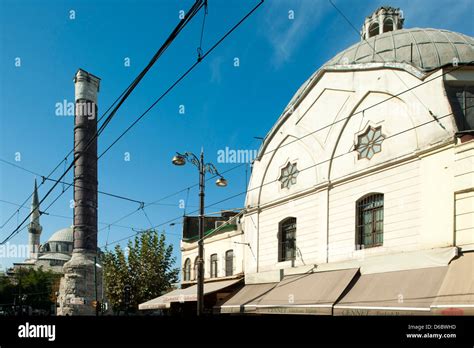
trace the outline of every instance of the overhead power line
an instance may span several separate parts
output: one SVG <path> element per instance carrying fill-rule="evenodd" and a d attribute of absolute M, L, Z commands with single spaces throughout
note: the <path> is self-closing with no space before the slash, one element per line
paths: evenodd
<path fill-rule="evenodd" d="M 395 98 L 397 98 L 406 93 L 410 91 L 420 87 L 431 82 L 436 79 L 441 78 L 447 74 L 451 73 L 465 66 L 472 64 L 473 62 L 465 64 L 461 64 L 451 69 L 447 69 L 443 73 L 432 78 L 427 79 L 420 83 L 397 94 L 391 96 L 381 101 L 374 104 L 370 105 L 362 110 L 348 116 L 340 119 L 322 127 L 315 130 L 307 133 L 288 142 L 282 145 L 277 148 L 269 150 L 259 155 L 260 159 L 261 158 L 295 142 L 299 141 L 307 137 L 330 127 L 341 122 L 343 122 L 354 116 L 358 114 L 362 114 L 368 110 L 376 107 Z M 127 214 L 121 218 L 115 221 L 119 222 L 137 212 L 138 210 L 132 212 Z M 238 168 L 244 165 L 245 163 L 233 167 L 221 173 L 223 174 L 227 172 Z M 314 106 L 314 101 L 308 108 L 305 112 L 309 112 L 309 110 Z M 233 198 L 242 195 L 242 193 L 232 197 Z M 185 191 L 186 189 L 177 192 L 179 193 Z M 171 221 L 172 222 L 178 220 L 176 218 Z M 193 187 L 197 186 L 196 183 Z"/>
<path fill-rule="evenodd" d="M 208 55 L 229 35 L 249 17 L 263 2 L 262 0 L 220 39 L 187 71 L 156 101 L 152 105 L 149 109 L 148 109 L 123 133 L 97 158 L 99 158 L 106 152 L 147 113 L 173 88 Z M 91 138 L 86 146 L 86 150 L 91 145 L 93 140 L 102 132 L 113 117 L 118 108 L 130 93 L 126 92 L 121 100 L 96 133 L 95 137 Z M 184 23 L 185 24 L 192 18 L 203 5 L 203 1 L 196 1 L 191 10 L 187 13 L 185 17 L 178 26 Z M 31 212 L 10 235 L 3 240 L 1 245 L 10 239 L 16 234 L 23 223 L 25 223 L 31 214 Z M 59 177 L 59 182 L 73 166 L 79 157 L 80 156 L 74 158 L 74 160 L 64 173 Z M 57 181 L 40 202 L 41 203 L 47 198 L 58 184 Z M 66 191 L 64 190 L 47 208 L 47 209 Z M 182 28 L 181 29 L 173 31 L 172 35 L 177 35 Z M 171 42 L 166 42 L 162 47 L 167 47 Z M 158 58 L 162 52 L 159 55 L 157 52 Z"/>
<path fill-rule="evenodd" d="M 146 67 L 142 71 L 123 95 L 112 111 L 91 139 L 87 143 L 84 151 L 77 156 L 75 156 L 72 162 L 58 179 L 60 182 L 70 169 L 73 168 L 76 162 L 81 156 L 91 145 L 104 130 L 110 122 L 122 104 L 128 97 L 152 66 L 174 40 L 179 33 L 189 22 L 196 14 L 203 5 L 204 4 L 203 0 L 197 0 L 194 4 L 181 20 L 164 43 L 153 57 Z M 32 213 L 30 212 L 14 231 L 1 242 L 0 244 L 3 244 L 14 236 L 22 225 L 28 220 Z M 39 203 L 41 204 L 52 192 L 58 184 L 56 181 Z M 53 202 L 57 201 L 58 197 Z M 59 165 L 61 166 L 62 160 Z"/>
<path fill-rule="evenodd" d="M 274 183 L 280 180 L 276 179 L 275 180 L 269 181 L 261 185 L 256 186 L 245 190 L 241 192 L 220 200 L 208 205 L 204 208 L 209 208 L 216 205 L 243 195 L 273 183 Z M 401 131 L 397 133 L 384 137 L 384 142 L 385 140 L 399 136 L 405 133 L 430 124 L 437 121 L 434 119 L 420 124 Z M 329 159 L 327 159 L 309 166 L 301 169 L 300 172 L 314 168 L 325 163 L 352 153 L 354 150 L 351 149 L 350 151 L 342 153 Z M 157 225 L 153 228 L 157 228 L 162 226 L 176 221 L 182 219 L 182 215 L 181 215 L 171 219 Z M 112 245 L 131 238 L 140 232 L 119 239 L 112 242 L 108 243 L 108 245 Z M 454 114 L 452 112 L 439 117 L 437 119 L 443 119 Z M 279 201 L 280 198 L 266 202 L 264 204 L 271 204 Z M 189 214 L 197 213 L 200 210 L 195 210 Z M 261 206 L 260 204 L 251 208 L 258 208 Z"/>

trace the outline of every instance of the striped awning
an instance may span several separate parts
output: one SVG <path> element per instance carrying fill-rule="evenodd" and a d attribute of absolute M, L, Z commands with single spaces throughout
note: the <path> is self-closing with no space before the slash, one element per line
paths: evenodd
<path fill-rule="evenodd" d="M 430 306 L 433 302 L 443 281 L 448 267 L 437 267 L 369 274 L 364 274 L 360 276 L 350 290 L 337 303 L 334 307 L 334 315 L 426 315 L 430 314 Z"/>
<path fill-rule="evenodd" d="M 190 301 L 197 301 L 197 284 L 192 286 L 184 289 L 177 289 L 170 292 L 161 296 L 146 302 L 139 305 L 139 310 L 161 309 L 170 308 L 172 302 L 177 302 L 182 303 Z M 233 279 L 229 280 L 225 280 L 204 283 L 204 295 L 206 295 L 217 292 L 238 283 L 242 281 L 242 279 Z"/>
<path fill-rule="evenodd" d="M 435 299 L 431 305 L 431 309 L 434 314 L 447 315 L 474 315 L 474 252 L 466 252 L 458 258 L 454 260 L 449 264 L 447 272 Z"/>
<path fill-rule="evenodd" d="M 256 309 L 257 313 L 273 314 L 308 314 L 331 315 L 333 305 L 354 278 L 359 272 L 358 268 L 349 269 L 285 276 L 282 281 L 266 294 L 261 299 L 256 305 Z"/>
<path fill-rule="evenodd" d="M 257 303 L 261 300 L 261 298 L 275 287 L 278 283 L 266 283 L 264 284 L 250 284 L 246 285 L 227 301 L 220 306 L 216 306 L 216 309 L 221 313 L 242 313 L 255 312 Z"/>

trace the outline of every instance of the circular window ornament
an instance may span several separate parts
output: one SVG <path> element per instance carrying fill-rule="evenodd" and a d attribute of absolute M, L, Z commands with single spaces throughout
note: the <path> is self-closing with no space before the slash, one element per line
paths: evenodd
<path fill-rule="evenodd" d="M 358 159 L 366 158 L 370 160 L 375 154 L 381 152 L 382 143 L 385 138 L 381 131 L 381 126 L 374 128 L 369 126 L 367 130 L 362 134 L 358 136 L 358 142 L 356 146 L 356 150 L 358 153 Z"/>
<path fill-rule="evenodd" d="M 297 180 L 296 179 L 299 173 L 296 163 L 292 163 L 288 162 L 288 163 L 285 167 L 281 169 L 281 174 L 278 180 L 281 182 L 281 188 L 289 188 L 293 185 L 296 184 Z"/>

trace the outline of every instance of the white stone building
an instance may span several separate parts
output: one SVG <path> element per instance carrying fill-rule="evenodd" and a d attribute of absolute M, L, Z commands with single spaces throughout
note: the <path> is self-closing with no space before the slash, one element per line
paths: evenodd
<path fill-rule="evenodd" d="M 366 20 L 361 32 L 362 40 L 338 54 L 319 69 L 301 86 L 265 138 L 254 165 L 246 199 L 243 227 L 244 237 L 245 287 L 221 307 L 221 312 L 332 314 L 336 315 L 409 314 L 474 314 L 474 108 L 474 38 L 465 35 L 438 29 L 403 29 L 403 20 L 398 9 L 382 7 Z"/>
<path fill-rule="evenodd" d="M 241 228 L 239 216 L 236 217 L 226 216 L 210 220 L 215 225 L 205 232 L 204 249 L 204 270 L 205 280 L 221 280 L 227 278 L 236 278 L 243 277 L 244 271 L 243 259 L 244 249 L 243 232 Z M 182 270 L 182 280 L 181 284 L 185 287 L 196 283 L 197 273 L 197 265 L 198 245 L 196 237 L 184 238 L 181 240 Z"/>
<path fill-rule="evenodd" d="M 206 216 L 204 230 L 204 307 L 207 312 L 212 311 L 215 306 L 219 306 L 243 285 L 244 271 L 244 256 L 246 244 L 241 222 L 241 213 L 230 211 L 223 211 L 217 216 Z M 174 312 L 195 313 L 197 301 L 197 271 L 198 249 L 198 217 L 186 216 L 183 221 L 183 237 L 181 241 L 181 287 L 150 301 L 140 304 L 139 310 L 151 310 L 170 309 Z"/>

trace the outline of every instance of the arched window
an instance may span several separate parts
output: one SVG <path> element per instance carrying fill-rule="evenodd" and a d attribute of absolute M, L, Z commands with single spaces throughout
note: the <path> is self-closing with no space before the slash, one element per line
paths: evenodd
<path fill-rule="evenodd" d="M 191 266 L 191 261 L 188 257 L 185 261 L 183 271 L 183 277 L 184 281 L 188 281 L 190 280 Z"/>
<path fill-rule="evenodd" d="M 379 24 L 377 23 L 372 23 L 369 27 L 369 38 L 375 36 L 379 34 Z"/>
<path fill-rule="evenodd" d="M 362 248 L 367 248 L 379 246 L 383 244 L 383 224 L 384 214 L 383 210 L 384 206 L 384 195 L 380 193 L 373 193 L 363 197 L 356 202 L 356 216 L 357 220 L 356 224 L 357 226 L 356 237 L 357 243 Z"/>
<path fill-rule="evenodd" d="M 198 272 L 198 257 L 196 257 L 194 262 L 193 271 L 193 280 L 197 280 Z"/>
<path fill-rule="evenodd" d="M 279 253 L 278 258 L 279 262 L 291 260 L 295 260 L 296 250 L 296 218 L 290 217 L 283 220 L 279 223 L 279 231 L 278 235 L 279 243 Z"/>
<path fill-rule="evenodd" d="M 217 277 L 218 275 L 218 267 L 217 258 L 217 254 L 212 254 L 210 258 L 210 277 L 213 278 Z"/>
<path fill-rule="evenodd" d="M 227 250 L 225 256 L 225 276 L 232 276 L 233 274 L 233 263 L 234 255 L 233 250 Z"/>
<path fill-rule="evenodd" d="M 389 18 L 384 21 L 383 30 L 384 34 L 386 32 L 393 31 L 394 27 L 393 24 L 393 20 Z"/>

